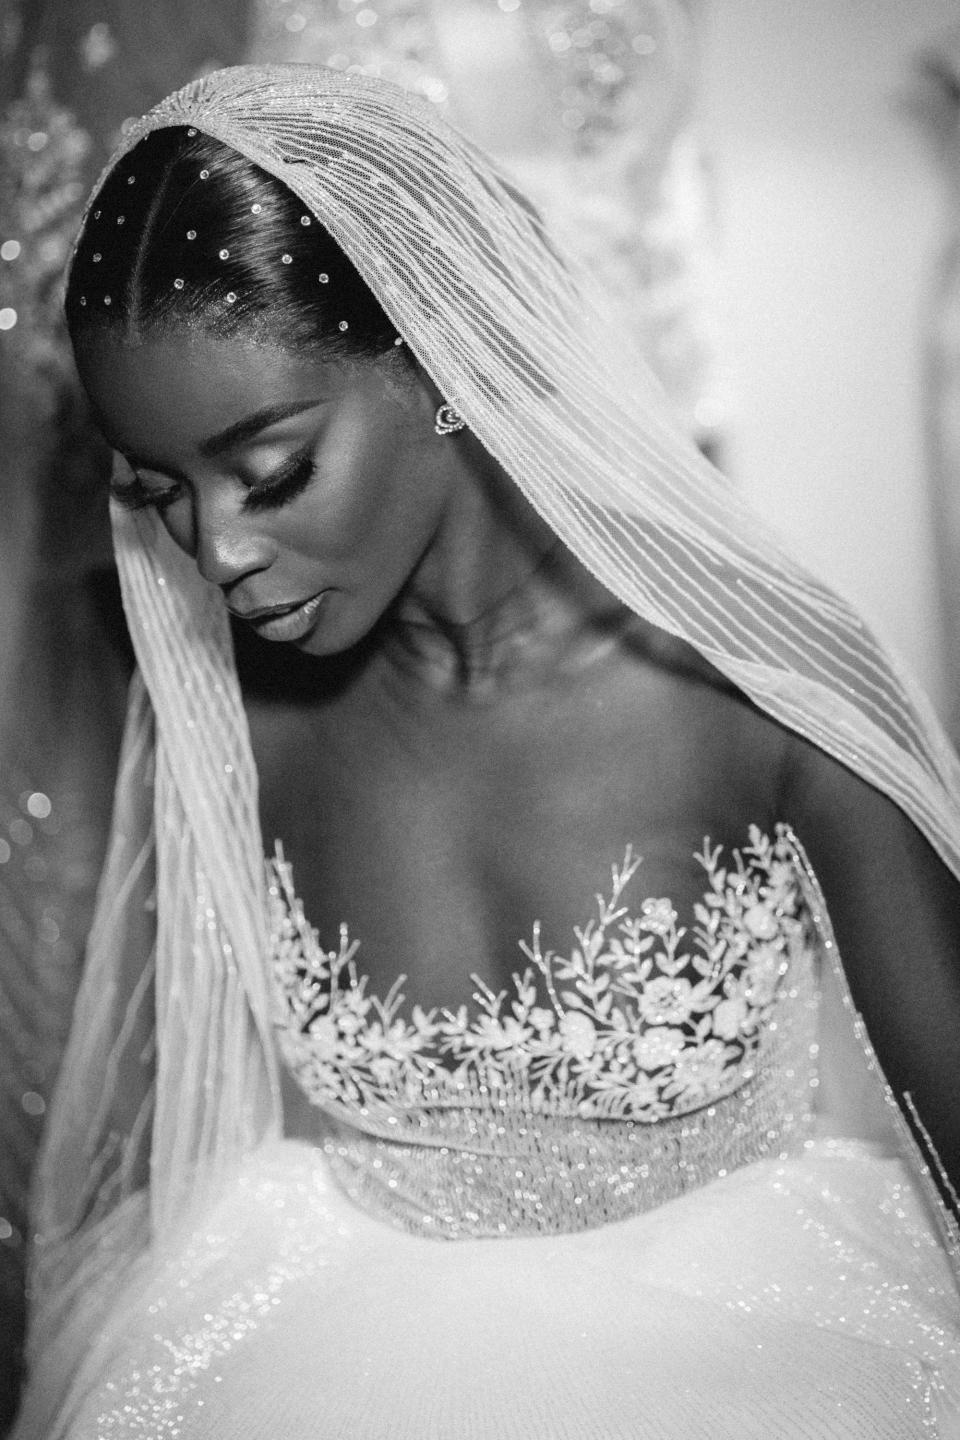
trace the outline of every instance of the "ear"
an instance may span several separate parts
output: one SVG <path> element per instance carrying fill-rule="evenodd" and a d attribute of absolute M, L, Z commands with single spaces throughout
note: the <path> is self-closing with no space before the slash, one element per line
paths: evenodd
<path fill-rule="evenodd" d="M 376 362 L 381 367 L 386 382 L 392 394 L 403 402 L 408 411 L 422 418 L 424 425 L 432 430 L 437 410 L 447 401 L 426 370 L 404 344 Z"/>
<path fill-rule="evenodd" d="M 407 357 L 406 363 L 407 373 L 411 376 L 413 384 L 419 392 L 425 412 L 432 417 L 441 404 L 446 403 L 446 398 L 423 366 L 412 354 L 403 347 Z"/>

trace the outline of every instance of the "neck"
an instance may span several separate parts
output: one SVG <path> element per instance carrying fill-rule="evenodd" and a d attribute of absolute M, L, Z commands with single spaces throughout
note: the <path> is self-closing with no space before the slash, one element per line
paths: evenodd
<path fill-rule="evenodd" d="M 450 503 L 439 529 L 411 581 L 396 602 L 384 626 L 385 651 L 398 670 L 437 691 L 495 693 L 535 679 L 562 662 L 583 664 L 587 654 L 610 642 L 610 620 L 623 610 L 565 549 L 551 528 L 536 514 L 504 471 L 473 441 L 467 437 L 468 466 L 452 488 Z"/>

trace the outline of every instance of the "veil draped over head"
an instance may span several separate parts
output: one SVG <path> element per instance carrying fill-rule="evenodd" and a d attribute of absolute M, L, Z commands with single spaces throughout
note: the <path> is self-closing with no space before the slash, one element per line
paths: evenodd
<path fill-rule="evenodd" d="M 379 81 L 325 69 L 290 65 L 232 69 L 212 74 L 168 98 L 125 134 L 114 163 L 154 128 L 188 125 L 217 138 L 284 182 L 336 238 L 437 386 L 573 553 L 628 607 L 694 647 L 760 707 L 845 764 L 905 810 L 955 874 L 960 874 L 960 767 L 924 700 L 844 602 L 799 567 L 682 432 L 655 380 L 587 296 L 583 279 L 558 256 L 531 208 L 481 154 L 422 103 Z M 279 1089 L 266 986 L 265 880 L 255 772 L 222 596 L 173 545 L 153 511 L 116 511 L 113 519 L 124 600 L 138 661 L 117 794 L 114 827 L 74 1030 L 49 1131 L 38 1189 L 34 1352 L 62 1353 L 73 1333 L 91 1332 L 98 1302 L 150 1247 L 162 1247 L 249 1147 L 281 1128 Z"/>

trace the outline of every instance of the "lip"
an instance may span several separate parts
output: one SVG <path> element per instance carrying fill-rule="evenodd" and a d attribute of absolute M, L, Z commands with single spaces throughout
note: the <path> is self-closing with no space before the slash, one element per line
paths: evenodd
<path fill-rule="evenodd" d="M 252 625 L 260 635 L 269 640 L 289 642 L 302 638 L 311 630 L 328 591 L 324 590 L 302 602 L 293 604 L 264 607 L 245 612 L 231 611 L 239 618 Z"/>

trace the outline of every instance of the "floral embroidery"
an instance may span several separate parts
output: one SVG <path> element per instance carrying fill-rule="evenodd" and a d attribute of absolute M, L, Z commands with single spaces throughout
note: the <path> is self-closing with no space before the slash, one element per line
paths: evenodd
<path fill-rule="evenodd" d="M 640 863 L 628 849 L 622 866 L 613 866 L 609 899 L 597 895 L 597 915 L 575 933 L 576 943 L 567 957 L 542 949 L 539 924 L 521 948 L 529 963 L 507 991 L 495 993 L 474 976 L 476 1011 L 414 1008 L 403 1017 L 402 976 L 383 999 L 372 994 L 356 963 L 357 946 L 343 926 L 338 950 L 325 952 L 304 916 L 283 854 L 269 864 L 277 1022 L 285 1056 L 308 1096 L 318 1104 L 395 1108 L 493 1097 L 519 1088 L 534 1111 L 570 1110 L 583 1116 L 654 1121 L 674 1117 L 728 1095 L 753 1076 L 784 978 L 811 938 L 792 833 L 781 825 L 772 841 L 752 826 L 748 844 L 723 863 L 722 849 L 706 842 L 697 856 L 708 883 L 689 932 L 668 899 L 646 899 L 635 916 L 621 901 Z M 538 993 L 538 976 L 550 1004 Z"/>

